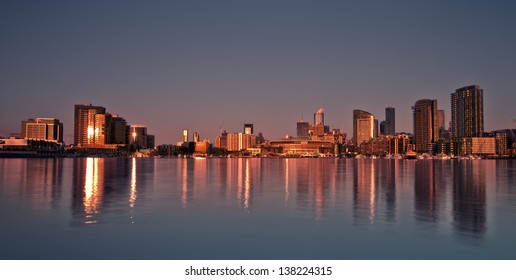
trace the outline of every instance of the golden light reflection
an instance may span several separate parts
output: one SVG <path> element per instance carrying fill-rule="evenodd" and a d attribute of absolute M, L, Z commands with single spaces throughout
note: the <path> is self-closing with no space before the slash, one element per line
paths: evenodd
<path fill-rule="evenodd" d="M 322 170 L 324 170 L 323 166 L 319 166 L 321 165 L 321 161 L 317 161 L 316 169 L 314 176 L 315 176 L 314 181 L 315 179 L 314 200 L 315 221 L 321 221 L 323 216 L 324 202 L 325 199 L 324 194 L 324 188 L 325 184 L 324 181 L 324 177 L 325 175 Z"/>
<path fill-rule="evenodd" d="M 137 197 L 137 191 L 136 184 L 137 186 L 136 165 L 136 158 L 132 158 L 131 178 L 130 185 L 130 190 L 129 205 L 132 209 L 135 205 L 135 204 Z"/>
<path fill-rule="evenodd" d="M 243 188 L 242 184 L 243 178 L 242 158 L 238 158 L 237 161 L 237 200 L 240 201 L 241 201 L 242 197 L 242 188 Z"/>
<path fill-rule="evenodd" d="M 374 179 L 375 173 L 375 165 L 371 163 L 370 180 L 370 199 L 369 204 L 370 208 L 369 219 L 371 224 L 375 222 L 374 221 L 376 210 L 376 199 L 375 195 L 376 191 L 375 178 Z"/>
<path fill-rule="evenodd" d="M 96 223 L 97 221 L 93 219 L 94 214 L 98 213 L 99 207 L 101 205 L 102 191 L 100 184 L 99 167 L 99 158 L 86 158 L 86 169 L 84 189 L 84 196 L 83 200 L 84 210 L 87 215 L 86 216 L 87 219 L 85 223 L 87 224 Z"/>
<path fill-rule="evenodd" d="M 94 134 L 94 130 L 93 126 L 88 126 L 87 131 L 87 136 L 88 140 L 92 139 Z"/>
<path fill-rule="evenodd" d="M 250 199 L 251 185 L 250 178 L 250 174 L 249 159 L 246 159 L 245 164 L 245 168 L 244 187 L 244 209 L 249 209 Z"/>
<path fill-rule="evenodd" d="M 181 194 L 182 206 L 183 208 L 187 208 L 188 202 L 188 180 L 187 163 L 187 159 L 183 159 L 185 160 L 182 160 L 182 189 Z"/>
<path fill-rule="evenodd" d="M 289 196 L 289 160 L 287 157 L 285 160 L 285 197 L 284 202 L 286 206 L 288 204 Z"/>

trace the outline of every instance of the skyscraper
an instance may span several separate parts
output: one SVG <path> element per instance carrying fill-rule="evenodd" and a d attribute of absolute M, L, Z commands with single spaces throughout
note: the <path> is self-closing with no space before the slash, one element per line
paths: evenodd
<path fill-rule="evenodd" d="M 437 113 L 437 120 L 438 126 L 439 138 L 444 138 L 445 134 L 445 114 L 444 110 L 438 110 Z"/>
<path fill-rule="evenodd" d="M 21 137 L 28 139 L 36 139 L 52 141 L 59 142 L 63 142 L 63 125 L 58 119 L 52 118 L 35 118 L 22 121 L 22 130 Z"/>
<path fill-rule="evenodd" d="M 324 126 L 324 111 L 323 107 L 320 107 L 314 114 L 314 126 L 321 124 Z"/>
<path fill-rule="evenodd" d="M 417 152 L 432 152 L 433 148 L 433 144 L 437 142 L 438 138 L 437 108 L 437 100 L 423 99 L 425 100 L 418 100 L 415 104 L 413 108 L 414 125 L 414 129 L 415 147 Z"/>
<path fill-rule="evenodd" d="M 375 130 L 374 128 L 375 124 L 375 120 L 373 115 L 368 112 L 360 110 L 353 110 L 353 133 L 354 145 L 358 148 L 361 143 L 369 140 L 374 137 Z"/>
<path fill-rule="evenodd" d="M 395 135 L 395 108 L 391 107 L 387 107 L 385 110 L 386 119 L 385 120 L 386 124 L 385 125 L 385 134 L 388 135 Z"/>
<path fill-rule="evenodd" d="M 297 137 L 300 138 L 308 138 L 309 136 L 309 127 L 310 127 L 309 123 L 304 121 L 305 120 L 301 120 L 296 124 L 297 132 Z"/>
<path fill-rule="evenodd" d="M 482 137 L 484 130 L 483 103 L 483 89 L 481 89 L 479 85 L 472 85 L 456 89 L 455 93 L 451 93 L 451 108 L 452 118 L 451 123 L 452 137 L 456 138 L 471 137 Z"/>
<path fill-rule="evenodd" d="M 93 144 L 95 144 L 95 132 L 101 130 L 95 123 L 97 114 L 105 114 L 107 110 L 103 107 L 99 106 L 93 106 L 90 104 L 86 104 L 82 105 L 75 105 L 74 128 L 74 144 L 78 147 Z"/>
<path fill-rule="evenodd" d="M 129 127 L 128 126 L 126 120 L 122 117 L 118 115 L 114 114 L 112 114 L 111 119 L 111 128 L 110 143 L 115 144 L 128 144 Z"/>

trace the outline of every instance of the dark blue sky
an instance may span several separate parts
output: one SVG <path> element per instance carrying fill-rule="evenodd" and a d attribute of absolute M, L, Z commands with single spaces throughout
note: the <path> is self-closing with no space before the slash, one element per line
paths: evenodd
<path fill-rule="evenodd" d="M 0 135 L 7 136 L 9 132 L 19 132 L 21 120 L 34 117 L 56 117 L 65 123 L 65 139 L 73 139 L 73 105 L 83 103 L 105 106 L 109 112 L 123 115 L 129 122 L 147 125 L 159 144 L 180 141 L 182 128 L 200 132 L 202 138 L 208 137 L 213 141 L 220 128 L 241 132 L 244 122 L 254 122 L 255 131 L 262 131 L 266 138 L 275 139 L 295 131 L 295 124 L 303 113 L 305 120 L 313 121 L 313 114 L 319 106 L 325 107 L 325 122 L 352 135 L 352 109 L 361 109 L 373 113 L 381 122 L 385 117 L 384 107 L 396 107 L 397 131 L 412 131 L 411 107 L 419 98 L 437 99 L 439 108 L 446 110 L 447 123 L 450 116 L 450 93 L 462 86 L 478 84 L 484 89 L 485 119 L 486 131 L 506 127 L 504 118 L 516 118 L 515 70 L 516 60 L 516 1 L 291 1 L 111 1 L 0 1 Z"/>

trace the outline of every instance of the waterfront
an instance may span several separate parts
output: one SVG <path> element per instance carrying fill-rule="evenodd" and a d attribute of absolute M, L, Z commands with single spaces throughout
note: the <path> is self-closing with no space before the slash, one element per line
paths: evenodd
<path fill-rule="evenodd" d="M 516 244 L 513 239 L 516 233 L 516 165 L 512 160 L 391 160 L 321 158 L 317 159 L 212 158 L 202 159 L 76 158 L 72 159 L 0 159 L 0 233 L 1 259 L 516 259 Z"/>

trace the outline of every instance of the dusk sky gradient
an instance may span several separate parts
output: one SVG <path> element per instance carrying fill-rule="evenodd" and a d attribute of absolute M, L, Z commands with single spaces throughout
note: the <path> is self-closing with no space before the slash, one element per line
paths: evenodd
<path fill-rule="evenodd" d="M 437 99 L 439 109 L 445 109 L 446 123 L 450 121 L 450 93 L 463 86 L 478 84 L 484 89 L 485 131 L 506 128 L 505 117 L 514 128 L 516 96 L 516 1 L 290 1 L 0 1 L 0 136 L 7 136 L 11 132 L 20 132 L 21 120 L 37 117 L 56 117 L 64 123 L 66 144 L 73 143 L 73 104 L 89 103 L 106 107 L 108 112 L 119 114 L 132 124 L 146 124 L 158 144 L 180 142 L 183 127 L 213 141 L 221 127 L 229 132 L 243 132 L 243 123 L 249 122 L 268 139 L 277 139 L 287 134 L 295 134 L 295 126 L 302 113 L 306 121 L 313 122 L 313 113 L 322 105 L 325 109 L 325 121 L 333 128 L 339 128 L 352 137 L 352 111 L 358 109 L 368 111 L 381 121 L 385 119 L 385 107 L 396 107 L 396 131 L 412 132 L 412 107 L 418 99 Z"/>

